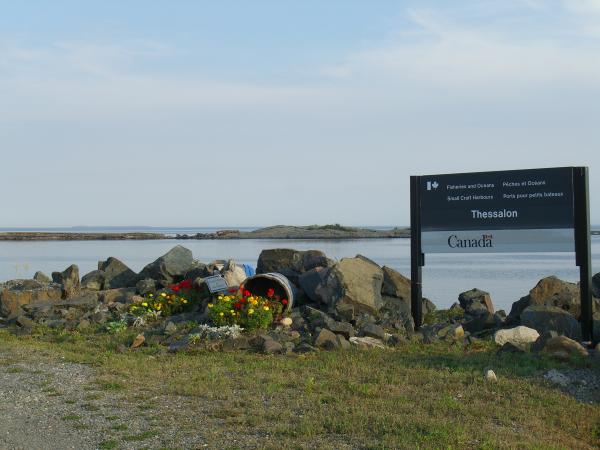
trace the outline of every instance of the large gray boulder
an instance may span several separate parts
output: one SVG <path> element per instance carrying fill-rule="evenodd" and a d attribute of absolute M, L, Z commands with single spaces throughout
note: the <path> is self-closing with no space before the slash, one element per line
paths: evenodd
<path fill-rule="evenodd" d="M 494 315 L 494 307 L 489 293 L 475 288 L 461 293 L 458 298 L 460 306 L 462 307 L 466 314 L 473 315 L 481 315 L 487 313 Z"/>
<path fill-rule="evenodd" d="M 527 307 L 539 305 L 552 306 L 560 308 L 579 319 L 581 309 L 579 284 L 564 281 L 554 276 L 550 276 L 539 281 L 529 294 L 513 304 L 508 319 L 511 322 L 518 321 L 521 314 Z M 600 309 L 600 300 L 597 298 L 593 298 L 594 309 Z"/>
<path fill-rule="evenodd" d="M 321 267 L 317 267 L 304 273 L 298 277 L 298 284 L 302 290 L 311 301 L 317 303 L 328 303 L 328 299 L 332 294 L 331 290 L 327 288 L 326 281 L 331 271 L 331 268 Z"/>
<path fill-rule="evenodd" d="M 20 310 L 21 306 L 29 304 L 33 302 L 46 300 L 57 301 L 62 298 L 62 285 L 51 283 L 43 283 L 33 280 L 11 280 L 0 285 L 0 314 L 6 316 L 11 316 L 17 314 Z"/>
<path fill-rule="evenodd" d="M 79 270 L 78 266 L 73 264 L 66 269 L 62 272 L 52 272 L 52 278 L 55 283 L 62 285 L 63 289 L 63 298 L 71 298 L 75 297 L 79 294 L 80 288 Z"/>
<path fill-rule="evenodd" d="M 83 289 L 97 291 L 104 289 L 105 279 L 105 273 L 101 270 L 95 270 L 83 276 L 81 280 L 81 288 Z"/>
<path fill-rule="evenodd" d="M 521 325 L 534 329 L 541 333 L 548 331 L 555 331 L 560 335 L 564 335 L 572 339 L 581 340 L 581 327 L 578 321 L 572 315 L 560 308 L 552 306 L 538 305 L 527 307 L 521 314 Z"/>
<path fill-rule="evenodd" d="M 384 277 L 383 281 L 382 292 L 384 296 L 396 297 L 410 301 L 411 295 L 411 280 L 390 267 L 385 266 L 382 268 Z"/>
<path fill-rule="evenodd" d="M 334 266 L 328 275 L 325 284 L 331 295 L 326 301 L 330 308 L 339 316 L 348 321 L 356 319 L 362 313 L 376 315 L 383 304 L 381 294 L 383 279 L 383 271 L 377 264 L 364 257 L 358 255 L 354 258 L 344 258 Z"/>
<path fill-rule="evenodd" d="M 139 279 L 137 274 L 121 261 L 114 257 L 110 257 L 105 261 L 100 261 L 98 264 L 98 269 L 104 272 L 105 276 L 105 280 L 103 289 L 112 289 L 128 287 L 133 287 Z"/>
<path fill-rule="evenodd" d="M 592 288 L 593 296 L 597 298 L 600 298 L 600 272 L 595 274 L 592 278 Z"/>
<path fill-rule="evenodd" d="M 262 251 L 258 259 L 256 273 L 259 274 L 271 272 L 277 272 L 283 274 L 295 284 L 298 284 L 298 279 L 300 275 L 317 267 L 330 267 L 333 263 L 323 252 L 316 250 L 300 251 L 292 249 L 268 249 Z"/>
<path fill-rule="evenodd" d="M 178 245 L 156 260 L 143 268 L 139 275 L 139 279 L 143 279 L 150 278 L 156 280 L 159 285 L 166 286 L 172 284 L 177 280 L 182 279 L 185 274 L 190 270 L 193 265 L 193 259 L 192 252 L 188 249 L 182 246 Z"/>

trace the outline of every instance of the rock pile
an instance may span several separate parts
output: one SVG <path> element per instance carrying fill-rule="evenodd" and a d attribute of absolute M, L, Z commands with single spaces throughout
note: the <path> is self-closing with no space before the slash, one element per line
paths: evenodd
<path fill-rule="evenodd" d="M 192 310 L 147 324 L 135 322 L 145 339 L 138 338 L 139 345 L 163 344 L 172 351 L 206 345 L 225 350 L 253 349 L 267 353 L 306 352 L 318 349 L 385 348 L 413 339 L 428 343 L 440 340 L 467 344 L 482 339 L 493 339 L 504 352 L 538 351 L 561 359 L 587 355 L 587 350 L 576 342 L 581 338 L 578 318 L 580 313 L 578 286 L 552 277 L 544 278 L 524 297 L 514 303 L 508 318 L 503 311 L 496 311 L 489 293 L 476 289 L 461 293 L 456 304 L 447 310 L 437 310 L 431 301 L 423 299 L 424 325 L 416 332 L 411 313 L 410 280 L 390 267 L 380 266 L 362 255 L 333 262 L 321 251 L 312 250 L 272 249 L 261 252 L 257 265 L 257 273 L 279 272 L 288 278 L 295 293 L 294 304 L 287 317 L 267 332 L 251 334 L 210 328 L 206 307 L 210 300 L 208 290 Z M 191 250 L 177 246 L 136 273 L 115 257 L 99 262 L 97 269 L 80 278 L 77 266 L 72 265 L 62 272 L 54 272 L 50 278 L 39 272 L 30 280 L 13 280 L 0 284 L 0 310 L 4 323 L 15 324 L 25 333 L 37 324 L 52 328 L 79 330 L 133 325 L 133 320 L 127 314 L 130 304 L 143 302 L 144 296 L 159 295 L 175 283 L 187 280 L 197 288 L 204 286 L 204 278 L 220 272 L 230 285 L 242 285 L 247 275 L 234 261 L 217 261 L 205 264 L 194 259 Z M 599 327 L 600 300 L 594 298 L 597 332 Z"/>

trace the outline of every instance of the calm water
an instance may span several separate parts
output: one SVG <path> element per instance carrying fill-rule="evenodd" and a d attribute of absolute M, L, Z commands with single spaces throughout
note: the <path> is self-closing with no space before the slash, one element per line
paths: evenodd
<path fill-rule="evenodd" d="M 324 251 L 330 258 L 338 259 L 362 254 L 382 265 L 387 265 L 406 275 L 410 275 L 410 243 L 408 239 L 366 239 L 347 241 L 300 240 L 210 240 L 102 241 L 22 242 L 0 242 L 0 281 L 16 278 L 30 278 L 38 269 L 48 274 L 53 271 L 62 270 L 72 263 L 79 265 L 81 275 L 97 268 L 97 261 L 113 256 L 119 258 L 136 271 L 166 252 L 175 245 L 180 244 L 192 250 L 195 258 L 206 263 L 215 259 L 234 259 L 238 262 L 255 265 L 261 249 L 284 247 L 302 250 L 317 249 Z M 447 307 L 456 301 L 460 292 L 476 287 L 490 292 L 496 308 L 509 310 L 511 304 L 529 291 L 541 277 L 555 275 L 568 281 L 578 281 L 578 274 L 573 253 L 546 253 L 526 254 L 448 255 L 444 254 L 426 255 L 426 265 L 423 269 L 423 293 L 440 307 Z M 600 271 L 600 236 L 592 236 L 592 260 L 594 273 Z"/>

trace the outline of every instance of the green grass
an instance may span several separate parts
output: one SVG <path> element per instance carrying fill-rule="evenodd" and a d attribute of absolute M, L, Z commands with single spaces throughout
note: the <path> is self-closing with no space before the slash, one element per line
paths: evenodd
<path fill-rule="evenodd" d="M 138 434 L 125 436 L 123 439 L 126 441 L 141 441 L 149 439 L 158 435 L 158 432 L 149 430 Z"/>
<path fill-rule="evenodd" d="M 81 419 L 81 416 L 76 415 L 74 414 L 70 414 L 72 415 L 67 415 L 62 418 L 63 420 L 68 421 L 73 421 Z"/>
<path fill-rule="evenodd" d="M 118 447 L 118 442 L 114 440 L 107 440 L 100 443 L 99 448 L 102 450 L 110 450 L 117 449 Z"/>
<path fill-rule="evenodd" d="M 198 417 L 205 423 L 206 441 L 227 442 L 228 436 L 258 440 L 260 446 L 268 448 L 337 448 L 346 446 L 364 448 L 591 448 L 599 442 L 600 407 L 579 402 L 540 382 L 539 373 L 551 367 L 586 366 L 589 361 L 575 360 L 567 364 L 530 354 L 496 355 L 494 344 L 482 343 L 465 349 L 462 345 L 444 343 L 428 345 L 408 343 L 394 350 L 345 351 L 283 356 L 268 356 L 260 354 L 199 352 L 170 354 L 157 347 L 149 346 L 133 352 L 115 351 L 127 332 L 115 335 L 81 335 L 70 340 L 61 335 L 59 343 L 50 336 L 16 337 L 0 329 L 0 350 L 16 352 L 25 348 L 28 355 L 44 354 L 94 366 L 98 378 L 95 383 L 98 389 L 121 392 L 137 404 L 139 409 L 151 409 L 163 421 L 155 428 L 175 427 L 179 433 L 198 434 Z M 180 411 L 169 409 L 167 415 L 158 411 L 166 398 L 175 395 L 185 404 Z M 157 430 L 122 437 L 128 441 L 142 441 L 157 435 Z M 483 373 L 488 368 L 495 370 L 499 381 L 493 384 L 484 382 Z"/>

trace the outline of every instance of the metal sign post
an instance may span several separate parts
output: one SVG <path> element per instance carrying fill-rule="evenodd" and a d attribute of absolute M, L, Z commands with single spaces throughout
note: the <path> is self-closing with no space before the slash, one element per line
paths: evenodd
<path fill-rule="evenodd" d="M 589 208 L 589 194 L 588 171 L 588 167 L 574 167 L 574 199 L 575 221 L 575 242 L 576 264 L 579 268 L 580 272 L 580 297 L 581 305 L 580 320 L 582 331 L 582 336 L 584 341 L 593 341 L 593 319 L 591 286 L 592 282 L 591 265 L 591 246 Z"/>
<path fill-rule="evenodd" d="M 420 176 L 410 176 L 410 183 L 411 239 L 411 309 L 413 320 L 415 325 L 415 329 L 419 329 L 422 324 L 422 266 L 424 266 L 424 257 L 421 247 L 421 225 L 420 221 L 421 217 L 420 212 Z"/>

